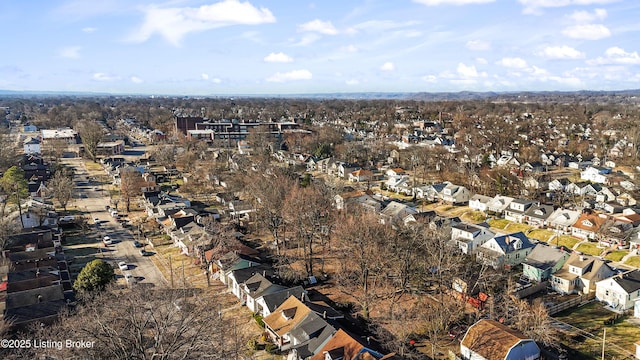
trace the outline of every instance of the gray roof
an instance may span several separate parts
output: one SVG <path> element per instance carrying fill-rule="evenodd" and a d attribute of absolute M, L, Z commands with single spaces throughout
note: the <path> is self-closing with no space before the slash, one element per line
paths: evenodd
<path fill-rule="evenodd" d="M 564 258 L 568 257 L 568 253 L 560 249 L 550 246 L 542 244 L 537 244 L 532 251 L 527 257 L 524 263 L 528 265 L 538 269 L 545 270 L 554 267 L 560 261 Z"/>
<path fill-rule="evenodd" d="M 64 299 L 63 289 L 62 285 L 50 285 L 52 286 L 43 287 L 6 294 L 6 308 L 8 309 L 22 307 L 50 301 L 55 301 Z"/>
<path fill-rule="evenodd" d="M 621 286 L 627 293 L 631 293 L 640 290 L 640 270 L 636 269 L 619 275 L 614 277 L 613 280 Z"/>
<path fill-rule="evenodd" d="M 261 296 L 269 311 L 272 312 L 276 309 L 287 299 L 292 296 L 300 297 L 304 292 L 306 295 L 306 291 L 300 286 L 294 286 L 296 287 L 284 289 L 280 291 Z"/>

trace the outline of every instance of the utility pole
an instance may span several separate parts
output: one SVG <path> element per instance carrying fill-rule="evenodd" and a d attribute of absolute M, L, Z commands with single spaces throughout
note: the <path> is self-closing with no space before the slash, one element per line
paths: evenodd
<path fill-rule="evenodd" d="M 175 287 L 174 286 L 173 275 L 172 262 L 171 255 L 169 255 L 169 260 L 170 276 L 171 288 Z"/>
<path fill-rule="evenodd" d="M 184 260 L 183 258 L 181 262 L 182 270 L 183 285 L 183 289 L 186 289 L 186 281 L 184 269 Z"/>
<path fill-rule="evenodd" d="M 606 334 L 606 328 L 604 328 L 603 338 L 602 349 L 602 360 L 605 360 L 605 352 Z"/>

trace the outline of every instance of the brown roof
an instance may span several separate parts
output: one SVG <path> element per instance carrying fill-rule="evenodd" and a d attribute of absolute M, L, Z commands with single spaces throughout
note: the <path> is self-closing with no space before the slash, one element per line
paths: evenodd
<path fill-rule="evenodd" d="M 517 344 L 522 340 L 528 340 L 525 336 L 519 332 L 508 327 L 494 320 L 480 320 L 469 328 L 461 343 L 461 344 L 488 360 L 501 360 L 505 358 L 511 348 Z"/>
<path fill-rule="evenodd" d="M 576 221 L 573 226 L 575 228 L 581 229 L 589 231 L 596 231 L 607 221 L 608 217 L 603 215 L 602 218 L 599 214 L 593 213 L 583 213 Z M 593 226 L 587 226 L 582 223 L 586 220 L 593 224 Z"/>
<path fill-rule="evenodd" d="M 325 360 L 325 352 L 329 352 L 332 354 L 341 355 L 343 360 L 351 360 L 362 350 L 364 346 L 354 339 L 342 329 L 339 329 L 321 350 L 316 353 L 310 360 Z"/>
<path fill-rule="evenodd" d="M 287 333 L 291 330 L 308 315 L 311 311 L 308 307 L 294 296 L 292 295 L 284 302 L 272 313 L 263 319 L 264 323 L 279 336 L 281 336 Z"/>

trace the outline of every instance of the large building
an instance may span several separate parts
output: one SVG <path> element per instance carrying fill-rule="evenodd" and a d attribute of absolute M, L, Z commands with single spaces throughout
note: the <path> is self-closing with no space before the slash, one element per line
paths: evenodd
<path fill-rule="evenodd" d="M 182 133 L 188 137 L 201 139 L 209 141 L 219 140 L 228 141 L 230 145 L 235 146 L 239 140 L 245 140 L 247 136 L 252 130 L 262 126 L 266 126 L 267 131 L 275 137 L 279 139 L 283 133 L 299 129 L 299 124 L 292 122 L 268 122 L 248 121 L 223 119 L 216 121 L 201 117 L 185 116 L 175 116 L 175 129 L 177 133 Z"/>

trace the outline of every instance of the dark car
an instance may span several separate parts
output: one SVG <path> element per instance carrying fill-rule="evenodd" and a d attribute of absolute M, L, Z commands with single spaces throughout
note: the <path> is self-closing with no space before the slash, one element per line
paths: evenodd
<path fill-rule="evenodd" d="M 145 251 L 147 250 L 141 249 L 140 251 L 140 255 L 144 256 L 148 256 L 152 254 L 152 253 Z"/>
<path fill-rule="evenodd" d="M 133 243 L 134 247 L 139 248 L 144 247 L 142 246 L 144 245 L 137 240 L 133 240 L 135 241 Z"/>

